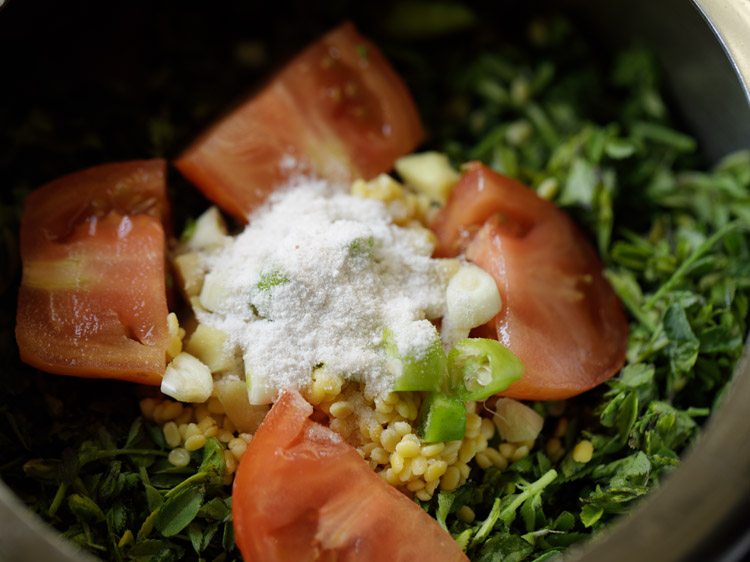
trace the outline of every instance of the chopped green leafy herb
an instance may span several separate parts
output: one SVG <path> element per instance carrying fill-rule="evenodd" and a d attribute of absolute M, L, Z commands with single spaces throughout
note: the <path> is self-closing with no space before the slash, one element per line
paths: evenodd
<path fill-rule="evenodd" d="M 742 352 L 750 306 L 750 150 L 729 155 L 709 170 L 703 165 L 695 139 L 680 131 L 663 96 L 655 57 L 644 48 L 628 49 L 607 60 L 563 17 L 541 17 L 528 22 L 528 40 L 497 32 L 497 21 L 456 2 L 395 2 L 382 25 L 386 38 L 372 34 L 409 82 L 430 132 L 429 148 L 446 152 L 457 165 L 475 158 L 526 183 L 573 215 L 595 241 L 611 283 L 632 318 L 626 368 L 603 387 L 562 404 L 535 404 L 548 420 L 532 454 L 503 470 L 474 468 L 467 483 L 452 493 L 440 493 L 423 507 L 450 531 L 474 561 L 549 561 L 569 545 L 587 538 L 627 510 L 671 473 L 720 397 Z M 212 440 L 181 469 L 169 463 L 162 429 L 138 416 L 135 388 L 119 383 L 44 376 L 19 362 L 13 336 L 18 265 L 17 238 L 20 201 L 28 189 L 58 175 L 94 162 L 160 154 L 172 157 L 246 86 L 256 82 L 271 68 L 263 57 L 227 59 L 226 54 L 247 50 L 247 29 L 203 40 L 206 24 L 195 12 L 183 9 L 172 14 L 180 23 L 159 30 L 164 55 L 127 83 L 119 75 L 128 65 L 117 65 L 102 93 L 102 107 L 86 107 L 93 117 L 80 121 L 60 91 L 36 87 L 32 96 L 0 107 L 7 149 L 0 156 L 6 186 L 0 205 L 0 351 L 8 364 L 3 371 L 0 407 L 0 475 L 32 509 L 72 541 L 100 557 L 115 560 L 239 560 L 233 537 L 230 490 L 222 485 L 224 458 Z M 289 54 L 289 21 L 261 30 L 252 52 Z M 176 177 L 176 217 L 191 235 L 189 218 L 204 202 Z M 576 461 L 571 452 L 582 438 L 593 443 L 593 458 L 586 463 Z M 274 271 L 261 277 L 257 287 L 263 292 L 290 280 Z M 339 18 L 334 2 L 316 21 L 322 27 Z M 252 21 L 251 9 L 226 8 L 234 21 Z M 351 245 L 352 255 L 371 255 L 372 245 L 364 239 Z M 469 524 L 456 516 L 461 507 L 470 506 L 477 519 Z M 373 12 L 356 12 L 362 22 L 376 22 L 381 6 Z M 468 30 L 458 40 L 442 37 Z M 514 33 L 526 23 L 512 21 Z"/>

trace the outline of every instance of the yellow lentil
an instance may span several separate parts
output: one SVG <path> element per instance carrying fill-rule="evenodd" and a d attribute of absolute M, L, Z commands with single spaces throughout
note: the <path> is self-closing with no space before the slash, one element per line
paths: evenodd
<path fill-rule="evenodd" d="M 225 450 L 224 453 L 225 469 L 225 473 L 232 474 L 236 471 L 237 466 L 237 462 L 233 454 L 229 450 Z"/>
<path fill-rule="evenodd" d="M 152 418 L 156 423 L 161 425 L 166 421 L 163 416 L 164 410 L 167 405 L 163 402 L 157 404 L 153 410 Z"/>
<path fill-rule="evenodd" d="M 201 432 L 196 423 L 190 423 L 185 426 L 184 434 L 181 425 L 180 429 L 181 433 L 185 441 L 190 438 L 197 435 L 201 435 Z"/>
<path fill-rule="evenodd" d="M 183 405 L 179 402 L 170 401 L 165 404 L 162 415 L 164 420 L 167 421 L 173 420 L 181 414 L 183 410 Z"/>
<path fill-rule="evenodd" d="M 592 442 L 588 440 L 583 440 L 577 443 L 572 452 L 572 456 L 573 460 L 579 463 L 586 463 L 590 462 L 593 456 L 593 452 L 594 450 Z"/>
<path fill-rule="evenodd" d="M 247 443 L 243 440 L 239 438 L 236 438 L 229 442 L 228 447 L 235 459 L 239 460 L 245 452 L 247 447 Z"/>
<path fill-rule="evenodd" d="M 526 457 L 529 453 L 529 449 L 526 445 L 522 445 L 515 450 L 511 458 L 513 462 L 519 461 Z"/>
<path fill-rule="evenodd" d="M 412 432 L 413 430 L 412 426 L 408 423 L 404 421 L 397 421 L 392 424 L 393 429 L 398 433 L 399 437 L 402 437 Z"/>
<path fill-rule="evenodd" d="M 154 410 L 158 403 L 157 399 L 151 398 L 147 398 L 140 401 L 139 404 L 140 410 L 143 417 L 149 420 L 153 420 L 153 416 Z"/>
<path fill-rule="evenodd" d="M 458 461 L 462 463 L 467 463 L 473 458 L 476 453 L 476 443 L 472 440 L 465 440 L 460 447 L 458 457 Z"/>
<path fill-rule="evenodd" d="M 489 460 L 492 465 L 503 470 L 508 467 L 508 462 L 506 458 L 496 449 L 492 448 L 487 448 L 483 453 Z"/>
<path fill-rule="evenodd" d="M 409 419 L 410 414 L 410 410 L 409 403 L 404 401 L 402 401 L 397 404 L 395 408 L 397 413 L 404 418 Z"/>
<path fill-rule="evenodd" d="M 516 446 L 512 444 L 508 443 L 501 443 L 498 449 L 501 455 L 510 460 L 515 452 Z"/>
<path fill-rule="evenodd" d="M 185 441 L 184 446 L 187 451 L 195 451 L 203 448 L 206 443 L 206 437 L 201 434 L 196 435 L 189 436 Z"/>
<path fill-rule="evenodd" d="M 396 452 L 392 452 L 390 456 L 390 461 L 391 467 L 396 474 L 400 473 L 404 466 L 404 458 Z"/>
<path fill-rule="evenodd" d="M 188 465 L 190 461 L 190 454 L 186 449 L 182 448 L 176 448 L 169 452 L 168 461 L 173 465 L 177 467 L 184 467 Z"/>
<path fill-rule="evenodd" d="M 209 416 L 203 418 L 197 425 L 199 430 L 203 433 L 210 427 L 216 427 L 217 424 L 215 419 L 209 415 Z"/>
<path fill-rule="evenodd" d="M 412 460 L 412 464 L 411 465 L 412 469 L 412 473 L 416 476 L 420 476 L 424 474 L 427 468 L 428 464 L 426 458 L 422 456 L 418 456 Z"/>
<path fill-rule="evenodd" d="M 458 486 L 460 482 L 461 478 L 461 474 L 459 470 L 456 466 L 449 466 L 446 470 L 440 481 L 440 486 L 441 490 L 446 491 L 451 491 L 455 490 Z"/>
<path fill-rule="evenodd" d="M 429 501 L 432 497 L 432 493 L 427 491 L 426 489 L 421 489 L 415 493 L 415 495 L 419 500 L 424 501 Z"/>
<path fill-rule="evenodd" d="M 488 441 L 494 437 L 495 433 L 495 427 L 493 423 L 490 419 L 486 418 L 482 418 L 480 432 L 483 438 Z"/>
<path fill-rule="evenodd" d="M 433 457 L 439 455 L 443 451 L 445 447 L 445 443 L 439 442 L 441 443 L 436 443 L 422 446 L 422 455 L 426 457 Z"/>
<path fill-rule="evenodd" d="M 470 524 L 474 521 L 476 516 L 474 511 L 468 506 L 461 506 L 456 513 L 456 517 L 461 521 Z"/>
<path fill-rule="evenodd" d="M 400 440 L 400 435 L 393 429 L 389 427 L 383 431 L 380 437 L 380 441 L 383 447 L 386 451 L 391 452 L 395 451 L 396 446 Z"/>
<path fill-rule="evenodd" d="M 395 451 L 404 458 L 410 458 L 417 457 L 421 451 L 419 440 L 412 434 L 406 434 L 395 447 Z"/>
<path fill-rule="evenodd" d="M 432 459 L 428 462 L 428 466 L 424 474 L 424 480 L 429 483 L 430 482 L 437 482 L 439 478 L 443 476 L 448 468 L 448 464 L 442 460 L 432 460 Z"/>
<path fill-rule="evenodd" d="M 179 446 L 181 442 L 181 436 L 177 425 L 174 421 L 170 421 L 165 424 L 162 429 L 163 434 L 166 442 L 169 447 L 173 449 Z"/>
<path fill-rule="evenodd" d="M 406 486 L 409 491 L 416 492 L 420 490 L 424 489 L 425 485 L 424 481 L 420 479 L 416 480 L 413 480 L 406 485 L 408 486 Z"/>
<path fill-rule="evenodd" d="M 466 425 L 465 439 L 474 439 L 479 436 L 481 428 L 481 424 L 482 420 L 478 415 L 472 413 L 467 416 Z"/>
<path fill-rule="evenodd" d="M 483 469 L 486 469 L 493 465 L 492 461 L 488 457 L 485 452 L 480 452 L 475 456 L 475 460 L 478 466 Z"/>
<path fill-rule="evenodd" d="M 385 470 L 385 478 L 388 483 L 392 485 L 397 485 L 399 482 L 396 472 L 391 468 L 389 468 Z"/>
<path fill-rule="evenodd" d="M 347 401 L 339 401 L 332 403 L 329 409 L 331 415 L 337 418 L 345 418 L 349 416 L 353 413 L 353 409 L 352 404 Z"/>
<path fill-rule="evenodd" d="M 383 447 L 377 447 L 372 450 L 370 454 L 370 458 L 378 464 L 383 465 L 389 463 L 389 457 L 388 453 Z"/>
<path fill-rule="evenodd" d="M 375 406 L 376 412 L 378 412 L 382 414 L 389 414 L 393 412 L 393 406 L 384 402 L 385 401 L 376 401 L 376 405 Z"/>
<path fill-rule="evenodd" d="M 404 461 L 404 465 L 402 469 L 399 474 L 399 479 L 401 482 L 405 482 L 409 481 L 412 477 L 411 460 L 406 458 Z"/>

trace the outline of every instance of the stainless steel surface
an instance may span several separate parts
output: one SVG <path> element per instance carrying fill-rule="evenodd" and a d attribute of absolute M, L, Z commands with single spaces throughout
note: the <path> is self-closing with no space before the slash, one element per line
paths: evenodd
<path fill-rule="evenodd" d="M 705 433 L 679 469 L 663 485 L 632 512 L 590 544 L 570 551 L 565 559 L 589 562 L 605 560 L 613 562 L 634 560 L 663 562 L 716 560 L 722 556 L 736 556 L 741 550 L 730 551 L 750 523 L 750 416 L 746 412 L 750 397 L 750 359 L 746 352 L 725 403 L 710 421 Z M 586 2 L 573 0 L 572 5 L 602 34 L 605 41 L 625 41 L 637 34 L 656 49 L 666 70 L 672 93 L 688 125 L 701 140 L 708 156 L 713 160 L 733 149 L 750 146 L 750 0 L 693 0 L 709 25 L 705 24 L 688 0 L 661 0 Z M 35 516 L 26 510 L 4 484 L 0 481 L 0 560 L 21 561 L 65 562 L 92 559 L 65 543 Z M 709 29 L 714 29 L 731 61 L 730 65 Z M 740 87 L 733 71 L 743 78 L 744 84 Z"/>
<path fill-rule="evenodd" d="M 742 82 L 747 99 L 750 103 L 750 0 L 693 0 L 721 42 Z"/>
<path fill-rule="evenodd" d="M 28 511 L 7 486 L 0 479 L 0 562 L 81 562 L 94 561 L 94 558 L 79 550 L 56 534 L 35 515 Z"/>

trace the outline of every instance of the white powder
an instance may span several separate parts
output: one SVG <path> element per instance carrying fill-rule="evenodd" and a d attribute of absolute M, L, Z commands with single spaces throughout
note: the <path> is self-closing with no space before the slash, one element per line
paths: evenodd
<path fill-rule="evenodd" d="M 433 243 L 423 230 L 394 226 L 383 202 L 351 196 L 324 182 L 308 180 L 273 195 L 268 203 L 254 213 L 244 231 L 221 252 L 208 258 L 207 286 L 220 287 L 221 299 L 214 299 L 211 312 L 198 312 L 198 320 L 227 332 L 233 344 L 240 346 L 248 373 L 261 373 L 274 389 L 308 387 L 314 367 L 321 364 L 347 378 L 365 382 L 367 392 L 376 395 L 390 390 L 393 382 L 382 340 L 385 327 L 391 330 L 400 353 L 418 357 L 433 343 L 435 331 L 429 320 L 444 315 L 447 272 L 441 261 L 431 258 Z"/>

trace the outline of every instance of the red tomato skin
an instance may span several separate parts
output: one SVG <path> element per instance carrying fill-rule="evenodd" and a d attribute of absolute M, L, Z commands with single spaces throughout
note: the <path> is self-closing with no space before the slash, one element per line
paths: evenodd
<path fill-rule="evenodd" d="M 531 400 L 555 400 L 568 398 L 595 387 L 613 376 L 624 364 L 628 330 L 627 320 L 618 298 L 602 274 L 602 266 L 592 246 L 571 219 L 553 204 L 540 198 L 530 189 L 516 181 L 496 173 L 480 163 L 471 163 L 433 225 L 438 241 L 437 255 L 452 257 L 464 251 L 466 258 L 483 268 L 495 278 L 503 303 L 502 311 L 479 332 L 490 334 L 514 352 L 525 365 L 525 375 L 501 394 L 513 398 Z"/>
<path fill-rule="evenodd" d="M 22 219 L 20 243 L 23 273 L 18 300 L 16 336 L 22 360 L 40 369 L 57 374 L 86 377 L 123 379 L 146 384 L 159 384 L 165 368 L 168 338 L 165 269 L 165 238 L 163 222 L 167 217 L 164 160 L 151 160 L 108 164 L 92 168 L 60 178 L 36 190 L 27 198 Z"/>
<path fill-rule="evenodd" d="M 455 541 L 415 503 L 386 483 L 364 462 L 355 449 L 330 429 L 310 420 L 313 409 L 296 391 L 286 391 L 275 404 L 253 438 L 241 460 L 235 479 L 233 493 L 233 512 L 236 541 L 245 562 L 299 562 L 328 560 L 342 562 L 408 561 L 419 560 L 464 562 L 468 560 Z"/>
<path fill-rule="evenodd" d="M 345 23 L 312 44 L 282 69 L 267 86 L 217 123 L 191 145 L 175 163 L 178 169 L 210 199 L 241 222 L 277 188 L 299 175 L 311 175 L 346 184 L 359 177 L 368 179 L 391 169 L 396 158 L 413 150 L 423 139 L 424 134 L 415 105 L 405 84 L 375 46 L 360 35 L 351 23 Z"/>

